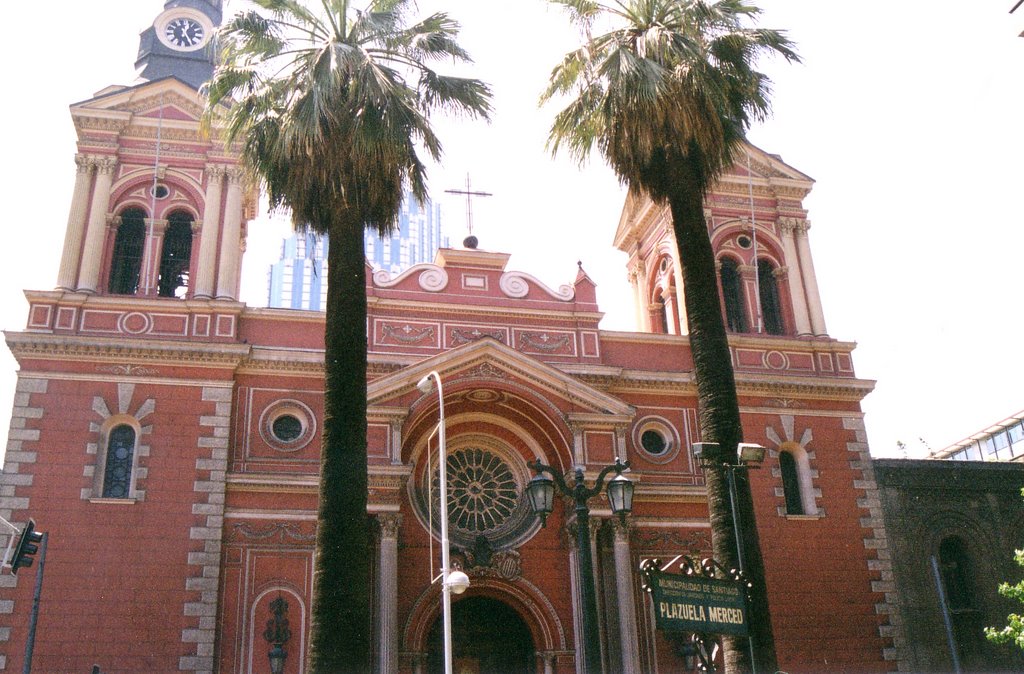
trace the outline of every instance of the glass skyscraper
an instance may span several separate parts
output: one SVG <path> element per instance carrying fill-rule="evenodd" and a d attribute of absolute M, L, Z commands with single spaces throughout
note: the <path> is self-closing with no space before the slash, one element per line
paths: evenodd
<path fill-rule="evenodd" d="M 283 240 L 281 251 L 281 259 L 269 267 L 268 306 L 276 308 L 323 310 L 325 306 L 327 287 L 326 279 L 328 239 L 312 233 L 302 234 L 296 233 Z M 416 264 L 433 261 L 438 249 L 449 245 L 448 237 L 442 235 L 440 206 L 428 201 L 422 204 L 407 192 L 403 201 L 395 233 L 390 238 L 382 239 L 373 232 L 367 230 L 364 239 L 366 257 L 375 270 L 384 269 L 395 275 Z"/>

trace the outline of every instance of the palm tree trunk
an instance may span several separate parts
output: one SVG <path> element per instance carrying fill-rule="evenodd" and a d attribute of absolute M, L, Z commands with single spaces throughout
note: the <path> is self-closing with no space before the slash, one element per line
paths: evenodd
<path fill-rule="evenodd" d="M 370 672 L 372 646 L 369 590 L 371 581 L 367 501 L 368 495 L 366 413 L 366 380 L 367 358 L 365 265 L 362 223 L 344 221 L 357 219 L 348 214 L 338 214 L 329 231 L 328 278 L 325 337 L 325 409 L 320 482 L 310 646 L 310 673 Z"/>
<path fill-rule="evenodd" d="M 703 182 L 691 163 L 683 157 L 666 162 L 672 186 L 669 202 L 682 269 L 691 348 L 697 389 L 701 437 L 704 442 L 718 443 L 720 456 L 705 472 L 714 557 L 727 568 L 739 568 L 736 541 L 731 513 L 725 463 L 736 464 L 738 443 L 743 439 L 733 368 L 719 298 L 715 260 L 703 208 Z M 776 672 L 777 665 L 768 607 L 763 565 L 749 484 L 743 469 L 735 471 L 746 575 L 753 583 L 749 610 L 749 624 L 754 653 L 753 661 L 747 639 L 723 635 L 724 656 L 727 672 L 755 672 L 762 674 Z"/>

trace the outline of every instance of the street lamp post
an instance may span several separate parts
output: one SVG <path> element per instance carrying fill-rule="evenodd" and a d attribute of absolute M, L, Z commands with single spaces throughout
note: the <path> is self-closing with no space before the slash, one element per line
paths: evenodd
<path fill-rule="evenodd" d="M 725 470 L 729 495 L 730 511 L 735 540 L 738 570 L 742 574 L 746 574 L 745 541 L 743 537 L 742 518 L 739 506 L 735 471 L 761 467 L 766 453 L 765 447 L 751 443 L 739 443 L 737 447 L 736 463 L 722 461 L 720 466 Z M 714 465 L 720 458 L 718 443 L 694 443 L 694 455 L 703 466 Z M 750 651 L 753 674 L 757 674 L 757 662 L 753 636 L 747 640 Z"/>
<path fill-rule="evenodd" d="M 575 483 L 570 487 L 558 472 L 538 460 L 528 465 L 538 473 L 527 486 L 526 493 L 532 509 L 541 519 L 542 525 L 546 525 L 546 516 L 552 512 L 555 487 L 564 495 L 571 497 L 575 503 L 577 553 L 580 577 L 580 591 L 582 607 L 583 672 L 590 674 L 601 672 L 600 639 L 590 540 L 588 499 L 601 493 L 606 476 L 614 470 L 617 476 L 608 482 L 607 493 L 613 513 L 623 517 L 631 511 L 634 484 L 621 473 L 629 467 L 629 462 L 622 463 L 617 457 L 615 464 L 604 468 L 598 475 L 593 488 L 585 487 L 583 468 L 575 468 Z"/>
<path fill-rule="evenodd" d="M 431 379 L 436 380 L 439 404 L 439 421 L 435 429 L 439 442 L 439 471 L 442 567 L 441 572 L 443 631 L 444 670 L 445 674 L 452 674 L 451 593 L 460 594 L 466 590 L 469 585 L 469 577 L 462 571 L 450 572 L 450 549 L 448 531 L 447 455 L 443 389 L 439 372 L 431 371 L 417 383 L 417 387 L 423 394 L 430 394 L 433 389 Z"/>

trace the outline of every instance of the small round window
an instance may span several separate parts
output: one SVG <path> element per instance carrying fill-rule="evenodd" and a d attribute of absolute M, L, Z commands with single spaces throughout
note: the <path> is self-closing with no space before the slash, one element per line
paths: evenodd
<path fill-rule="evenodd" d="M 303 429 L 301 421 L 295 416 L 291 414 L 283 414 L 275 418 L 271 425 L 271 431 L 274 438 L 283 443 L 291 443 L 301 437 Z"/>
<path fill-rule="evenodd" d="M 638 421 L 633 430 L 633 439 L 634 445 L 647 460 L 653 463 L 664 463 L 670 461 L 677 456 L 680 445 L 678 433 L 669 421 L 659 416 L 647 416 Z"/>
<path fill-rule="evenodd" d="M 260 418 L 260 433 L 266 443 L 278 451 L 291 452 L 302 448 L 309 444 L 315 434 L 316 422 L 312 410 L 305 404 L 295 400 L 279 400 L 265 408 Z"/>
<path fill-rule="evenodd" d="M 668 450 L 669 444 L 665 437 L 657 430 L 650 429 L 644 431 L 641 435 L 641 445 L 645 452 L 658 456 L 663 454 Z"/>
<path fill-rule="evenodd" d="M 152 195 L 157 199 L 163 199 L 170 195 L 170 191 L 166 184 L 161 183 L 154 186 L 151 191 Z"/>
<path fill-rule="evenodd" d="M 744 249 L 748 249 L 752 247 L 752 242 L 751 238 L 745 235 L 740 235 L 737 239 L 737 244 L 740 248 Z"/>

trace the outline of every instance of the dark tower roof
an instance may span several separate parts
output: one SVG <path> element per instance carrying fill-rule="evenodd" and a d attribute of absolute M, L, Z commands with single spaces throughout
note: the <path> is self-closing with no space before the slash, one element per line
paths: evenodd
<path fill-rule="evenodd" d="M 213 73 L 216 55 L 215 29 L 221 24 L 223 9 L 223 0 L 167 0 L 164 4 L 164 10 L 149 27 L 140 34 L 140 46 L 136 66 L 140 78 L 151 81 L 171 76 L 176 77 L 197 89 L 210 79 Z"/>

